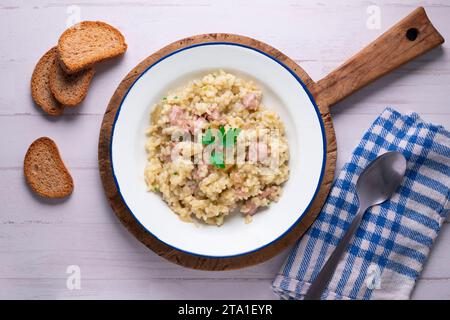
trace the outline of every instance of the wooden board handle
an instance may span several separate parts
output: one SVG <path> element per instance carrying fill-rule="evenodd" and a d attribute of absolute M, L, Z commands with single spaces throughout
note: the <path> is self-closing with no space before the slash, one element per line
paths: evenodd
<path fill-rule="evenodd" d="M 361 51 L 316 84 L 315 90 L 313 90 L 316 100 L 319 104 L 330 106 L 345 98 L 354 92 L 405 63 L 443 43 L 444 39 L 434 27 L 428 18 L 424 9 L 421 7 L 415 10 L 409 15 L 394 26 Z"/>

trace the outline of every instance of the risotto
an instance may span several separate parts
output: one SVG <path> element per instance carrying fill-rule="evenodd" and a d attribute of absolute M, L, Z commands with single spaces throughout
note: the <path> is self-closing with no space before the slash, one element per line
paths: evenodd
<path fill-rule="evenodd" d="M 208 224 L 221 225 L 230 214 L 240 211 L 248 223 L 259 209 L 279 200 L 282 192 L 282 184 L 289 178 L 289 150 L 284 126 L 277 113 L 262 105 L 262 92 L 253 82 L 244 80 L 230 73 L 218 71 L 190 82 L 185 86 L 170 92 L 153 107 L 147 132 L 146 150 L 148 159 L 144 174 L 149 191 L 158 193 L 169 206 L 183 221 L 194 222 L 198 220 Z"/>

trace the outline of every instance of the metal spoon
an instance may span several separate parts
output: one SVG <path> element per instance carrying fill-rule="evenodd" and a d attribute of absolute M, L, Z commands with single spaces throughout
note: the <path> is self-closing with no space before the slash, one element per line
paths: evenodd
<path fill-rule="evenodd" d="M 342 255 L 346 250 L 351 239 L 358 228 L 365 212 L 369 208 L 387 201 L 393 194 L 400 184 L 404 176 L 406 169 L 406 158 L 399 152 L 387 152 L 377 158 L 367 166 L 358 179 L 356 186 L 357 195 L 359 200 L 359 209 L 346 233 L 310 287 L 305 296 L 305 300 L 318 300 L 332 277 L 339 261 Z"/>

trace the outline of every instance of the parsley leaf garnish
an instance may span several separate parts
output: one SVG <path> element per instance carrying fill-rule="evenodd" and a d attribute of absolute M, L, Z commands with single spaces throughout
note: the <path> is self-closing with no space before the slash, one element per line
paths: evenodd
<path fill-rule="evenodd" d="M 213 152 L 211 155 L 210 161 L 211 163 L 212 164 L 218 168 L 225 168 L 224 158 L 224 154 L 221 152 Z"/>
<path fill-rule="evenodd" d="M 234 146 L 237 142 L 237 138 L 241 131 L 241 129 L 237 128 L 231 128 L 226 132 L 227 133 L 222 135 L 222 146 L 223 144 L 226 148 Z"/>
<path fill-rule="evenodd" d="M 219 145 L 223 145 L 226 148 L 234 146 L 237 142 L 237 138 L 241 131 L 241 129 L 237 128 L 231 128 L 226 131 L 224 127 L 220 126 L 218 130 L 220 133 L 218 141 Z M 210 163 L 219 168 L 225 168 L 224 158 L 224 154 L 221 152 L 215 152 L 215 151 L 211 154 Z M 213 133 L 212 129 L 208 128 L 205 133 L 202 137 L 202 145 L 210 145 L 216 142 L 216 137 Z"/>
<path fill-rule="evenodd" d="M 209 128 L 208 128 L 205 133 L 202 137 L 202 144 L 205 145 L 209 145 L 215 142 L 215 136 L 213 134 L 211 129 Z"/>

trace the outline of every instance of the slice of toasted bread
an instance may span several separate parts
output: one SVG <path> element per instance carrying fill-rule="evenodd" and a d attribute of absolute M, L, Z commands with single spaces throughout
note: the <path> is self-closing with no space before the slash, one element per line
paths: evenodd
<path fill-rule="evenodd" d="M 60 198 L 68 196 L 72 193 L 74 186 L 72 177 L 65 166 L 54 141 L 47 137 L 41 137 L 33 142 L 28 149 L 24 161 L 24 174 L 27 182 L 33 191 L 43 197 L 50 198 Z"/>
<path fill-rule="evenodd" d="M 58 59 L 55 59 L 50 72 L 50 88 L 53 95 L 60 103 L 66 106 L 73 107 L 79 104 L 86 97 L 90 84 L 95 72 L 93 68 L 86 69 L 74 74 L 69 74 L 65 73 L 60 64 Z"/>
<path fill-rule="evenodd" d="M 57 116 L 61 114 L 63 110 L 63 105 L 56 100 L 53 96 L 50 87 L 49 80 L 50 70 L 57 56 L 57 50 L 55 46 L 42 56 L 36 66 L 33 72 L 31 80 L 31 90 L 33 99 L 38 106 L 46 113 L 53 116 Z"/>
<path fill-rule="evenodd" d="M 123 36 L 117 29 L 103 22 L 95 21 L 83 21 L 68 29 L 60 36 L 57 47 L 61 65 L 66 73 L 72 74 L 91 67 L 95 63 L 123 54 L 127 50 L 127 45 Z"/>

